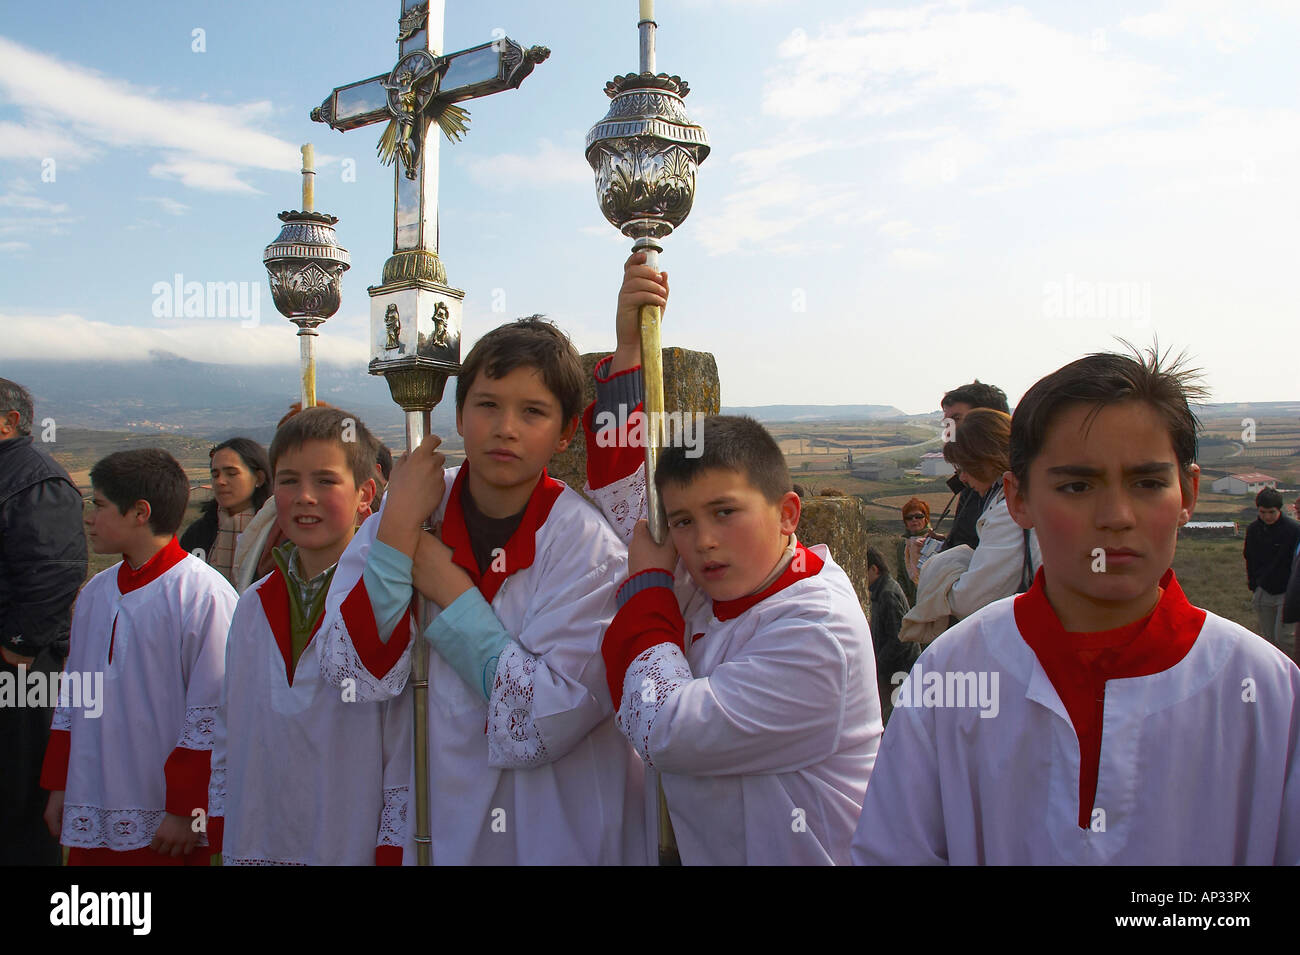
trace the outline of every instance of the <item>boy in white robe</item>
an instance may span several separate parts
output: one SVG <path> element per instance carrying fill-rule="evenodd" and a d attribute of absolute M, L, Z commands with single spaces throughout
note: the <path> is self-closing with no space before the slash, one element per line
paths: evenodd
<path fill-rule="evenodd" d="M 225 864 L 398 865 L 402 860 L 411 758 L 411 717 L 409 692 L 384 702 L 359 702 L 321 678 L 319 632 L 327 591 L 338 561 L 374 495 L 376 442 L 361 421 L 336 408 L 314 407 L 296 414 L 279 427 L 269 449 L 276 512 L 287 541 L 275 550 L 276 569 L 249 588 L 239 600 L 227 641 L 225 686 L 214 734 L 210 840 Z"/>
<path fill-rule="evenodd" d="M 900 689 L 852 848 L 858 864 L 1297 864 L 1300 856 L 1300 670 L 1269 642 L 1186 601 L 1171 568 L 1179 526 L 1190 518 L 1197 498 L 1196 423 L 1187 399 L 1204 395 L 1177 363 L 1167 368 L 1154 351 L 1144 358 L 1102 353 L 1074 361 L 1034 384 L 1015 408 L 1007 501 L 1016 523 L 1037 530 L 1043 563 L 1028 593 L 996 602 L 946 632 L 923 654 Z"/>
<path fill-rule="evenodd" d="M 619 726 L 647 765 L 648 789 L 660 778 L 683 864 L 836 864 L 849 862 L 848 845 L 873 765 L 882 727 L 872 642 L 864 612 L 850 581 L 823 544 L 807 548 L 794 537 L 801 509 L 780 450 L 764 427 L 748 418 L 705 418 L 690 447 L 681 444 L 663 449 L 656 476 L 671 534 L 662 546 L 652 543 L 645 520 L 645 476 L 642 441 L 636 438 L 641 401 L 636 313 L 642 304 L 666 305 L 667 278 L 646 267 L 641 254 L 628 259 L 618 310 L 618 349 L 597 367 L 597 400 L 585 417 L 589 484 L 616 526 L 630 536 L 628 576 L 618 591 L 620 607 L 602 642 L 610 697 L 617 710 Z"/>
<path fill-rule="evenodd" d="M 69 849 L 69 865 L 208 865 L 205 833 L 213 722 L 221 691 L 226 634 L 237 597 L 223 575 L 180 547 L 175 536 L 188 503 L 189 485 L 183 469 L 169 454 L 156 448 L 112 453 L 91 468 L 93 499 L 86 521 L 87 538 L 96 553 L 121 553 L 124 560 L 97 575 L 81 589 L 74 612 L 64 690 L 53 718 L 40 784 L 50 792 L 45 818 L 52 832 Z M 80 681 L 80 701 L 72 692 L 72 679 Z"/>
<path fill-rule="evenodd" d="M 344 554 L 327 598 L 322 669 L 332 684 L 352 680 L 360 699 L 386 699 L 402 691 L 409 676 L 413 589 L 432 601 L 434 618 L 421 638 L 429 640 L 429 776 L 433 864 L 643 864 L 647 859 L 640 764 L 613 723 L 600 650 L 600 634 L 614 613 L 614 580 L 623 574 L 626 550 L 593 506 L 545 472 L 550 458 L 572 441 L 581 408 L 581 364 L 569 340 L 549 323 L 532 318 L 504 325 L 481 338 L 466 358 L 456 384 L 457 428 L 464 438 L 466 463 L 445 473 L 432 435 L 395 469 L 381 510 L 363 525 Z M 431 515 L 438 536 L 420 529 Z"/>

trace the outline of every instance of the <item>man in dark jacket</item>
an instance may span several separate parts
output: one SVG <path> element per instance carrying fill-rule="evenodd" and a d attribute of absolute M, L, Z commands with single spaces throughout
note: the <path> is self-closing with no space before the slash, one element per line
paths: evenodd
<path fill-rule="evenodd" d="M 908 601 L 897 581 L 892 577 L 881 553 L 874 547 L 867 550 L 867 572 L 871 605 L 869 625 L 875 653 L 877 676 L 883 719 L 887 721 L 892 710 L 891 695 L 902 682 L 893 680 L 894 674 L 909 672 L 921 649 L 916 643 L 900 643 L 898 636 L 903 617 L 910 608 Z"/>
<path fill-rule="evenodd" d="M 1279 492 L 1271 488 L 1265 488 L 1257 494 L 1255 501 L 1259 517 L 1248 526 L 1243 549 L 1249 586 L 1254 595 L 1253 603 L 1258 615 L 1258 633 L 1279 647 L 1291 657 L 1295 655 L 1294 634 L 1282 624 L 1285 597 L 1294 555 L 1300 542 L 1300 524 L 1282 514 L 1283 500 Z"/>
<path fill-rule="evenodd" d="M 56 680 L 67 654 L 72 604 L 86 576 L 87 558 L 80 493 L 64 469 L 32 441 L 33 404 L 30 394 L 16 383 L 0 378 L 0 679 L 13 690 L 13 705 L 0 705 L 0 865 L 60 864 L 60 849 L 42 820 L 47 795 L 38 785 L 55 700 L 47 699 L 49 705 L 17 705 L 37 702 L 50 694 L 27 693 L 32 681 L 41 680 L 47 691 Z"/>
<path fill-rule="evenodd" d="M 1009 406 L 1004 390 L 976 380 L 970 384 L 961 386 L 946 393 L 940 404 L 945 419 L 944 428 L 945 440 L 951 440 L 963 417 L 976 408 L 987 408 L 1009 414 Z M 980 494 L 962 482 L 958 473 L 947 480 L 948 487 L 958 496 L 956 510 L 941 550 L 945 550 L 964 544 L 974 548 L 979 540 L 975 528 L 983 506 L 983 500 Z"/>

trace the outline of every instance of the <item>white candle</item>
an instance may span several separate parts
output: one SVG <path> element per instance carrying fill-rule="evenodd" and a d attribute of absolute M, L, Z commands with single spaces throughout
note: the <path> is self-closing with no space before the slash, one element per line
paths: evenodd
<path fill-rule="evenodd" d="M 639 0 L 640 20 L 654 20 L 654 0 Z"/>

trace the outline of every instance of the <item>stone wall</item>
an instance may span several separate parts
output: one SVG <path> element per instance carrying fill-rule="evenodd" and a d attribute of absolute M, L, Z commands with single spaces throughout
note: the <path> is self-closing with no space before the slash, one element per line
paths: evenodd
<path fill-rule="evenodd" d="M 822 543 L 829 547 L 833 558 L 850 578 L 865 611 L 869 616 L 870 602 L 866 572 L 866 552 L 868 545 L 868 521 L 865 504 L 858 498 L 845 496 L 825 497 L 804 498 L 802 515 L 797 533 L 800 541 L 807 545 Z M 678 348 L 664 348 L 665 412 L 686 411 L 718 414 L 720 409 L 720 383 L 715 359 L 711 354 Z M 584 437 L 579 432 L 569 449 L 553 458 L 549 467 L 549 474 L 581 492 L 586 478 L 586 451 Z M 584 407 L 595 399 L 595 388 L 591 370 L 608 352 L 582 355 L 584 370 Z"/>
<path fill-rule="evenodd" d="M 845 496 L 815 496 L 804 499 L 801 517 L 796 533 L 800 542 L 807 546 L 826 544 L 834 560 L 845 572 L 852 583 L 866 614 L 870 615 L 870 597 L 868 588 L 866 554 L 868 547 L 868 521 L 865 504 L 860 498 Z"/>
<path fill-rule="evenodd" d="M 712 354 L 667 346 L 663 351 L 666 412 L 701 412 L 707 415 L 718 414 L 720 409 L 720 385 L 716 362 Z M 553 458 L 548 468 L 549 474 L 581 492 L 586 480 L 586 451 L 584 437 L 579 432 L 569 449 Z M 591 371 L 609 352 L 581 355 L 584 371 L 584 407 L 595 399 L 595 386 Z"/>

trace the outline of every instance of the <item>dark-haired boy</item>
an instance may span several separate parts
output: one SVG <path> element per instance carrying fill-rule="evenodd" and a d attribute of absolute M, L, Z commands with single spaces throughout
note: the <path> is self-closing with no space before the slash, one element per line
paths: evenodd
<path fill-rule="evenodd" d="M 93 503 L 85 522 L 88 540 L 96 554 L 121 553 L 122 561 L 92 578 L 81 591 L 74 612 L 66 673 L 103 679 L 102 704 L 94 712 L 64 696 L 55 712 L 40 785 L 51 791 L 45 817 L 51 830 L 70 850 L 69 865 L 207 865 L 205 828 L 213 723 L 221 692 L 226 635 L 237 596 L 223 575 L 180 547 L 175 535 L 188 503 L 189 483 L 179 464 L 164 450 L 142 449 L 109 454 L 92 468 Z"/>
<path fill-rule="evenodd" d="M 1255 499 L 1258 517 L 1247 528 L 1243 548 L 1248 582 L 1258 620 L 1258 628 L 1256 632 L 1294 658 L 1295 654 L 1294 630 L 1283 625 L 1283 608 L 1294 556 L 1300 540 L 1300 524 L 1283 514 L 1283 497 L 1274 488 L 1266 487 L 1258 492 Z"/>
<path fill-rule="evenodd" d="M 1187 400 L 1204 394 L 1177 364 L 1164 368 L 1154 351 L 1142 360 L 1109 353 L 1074 361 L 1036 383 L 1018 404 L 1012 427 L 1008 503 L 1018 524 L 1038 531 L 1043 564 L 1029 592 L 996 602 L 947 631 L 922 656 L 901 689 L 852 849 L 857 863 L 1052 864 L 1296 864 L 1300 858 L 1300 671 L 1276 649 L 1241 627 L 1189 604 L 1171 570 L 1178 527 L 1189 519 L 1197 498 L 1196 423 Z M 991 706 L 971 705 L 969 686 L 982 680 L 995 687 Z"/>
<path fill-rule="evenodd" d="M 617 864 L 647 862 L 640 765 L 613 723 L 600 653 L 600 635 L 614 612 L 614 580 L 623 574 L 626 550 L 595 509 L 575 492 L 546 474 L 546 464 L 573 439 L 581 406 L 581 363 L 570 341 L 554 326 L 535 317 L 501 326 L 480 338 L 463 363 L 456 390 L 457 429 L 464 439 L 466 463 L 445 473 L 437 437 L 429 437 L 395 469 L 379 517 L 365 522 L 344 554 L 327 600 L 325 669 L 333 683 L 354 679 L 360 699 L 387 699 L 403 689 L 410 671 L 410 604 L 413 586 L 433 604 L 433 619 L 422 636 L 429 641 L 429 780 L 432 807 L 432 858 L 436 864 Z M 420 529 L 430 515 L 439 528 L 437 537 Z"/>
<path fill-rule="evenodd" d="M 849 862 L 848 847 L 882 731 L 871 638 L 856 592 L 824 546 L 804 547 L 795 537 L 801 507 L 780 449 L 763 426 L 746 417 L 705 417 L 695 445 L 664 448 L 655 477 L 667 516 L 670 539 L 655 546 L 646 527 L 643 453 L 627 433 L 597 434 L 601 420 L 627 422 L 641 402 L 636 312 L 642 304 L 666 305 L 667 281 L 634 255 L 627 263 L 619 300 L 616 352 L 597 366 L 598 399 L 587 413 L 588 481 L 614 525 L 630 536 L 628 576 L 617 593 L 621 606 L 606 633 L 602 649 L 619 726 L 646 763 L 649 786 L 661 780 L 683 864 L 820 864 Z"/>
<path fill-rule="evenodd" d="M 411 766 L 411 717 L 409 693 L 385 702 L 357 702 L 355 695 L 326 684 L 321 673 L 319 629 L 336 563 L 354 534 L 358 518 L 374 497 L 377 443 L 363 423 L 343 410 L 314 406 L 290 418 L 278 428 L 269 450 L 278 520 L 287 540 L 273 551 L 276 568 L 241 595 L 227 642 L 225 689 L 216 725 L 210 803 L 212 845 L 226 864 L 368 865 L 401 863 Z"/>

